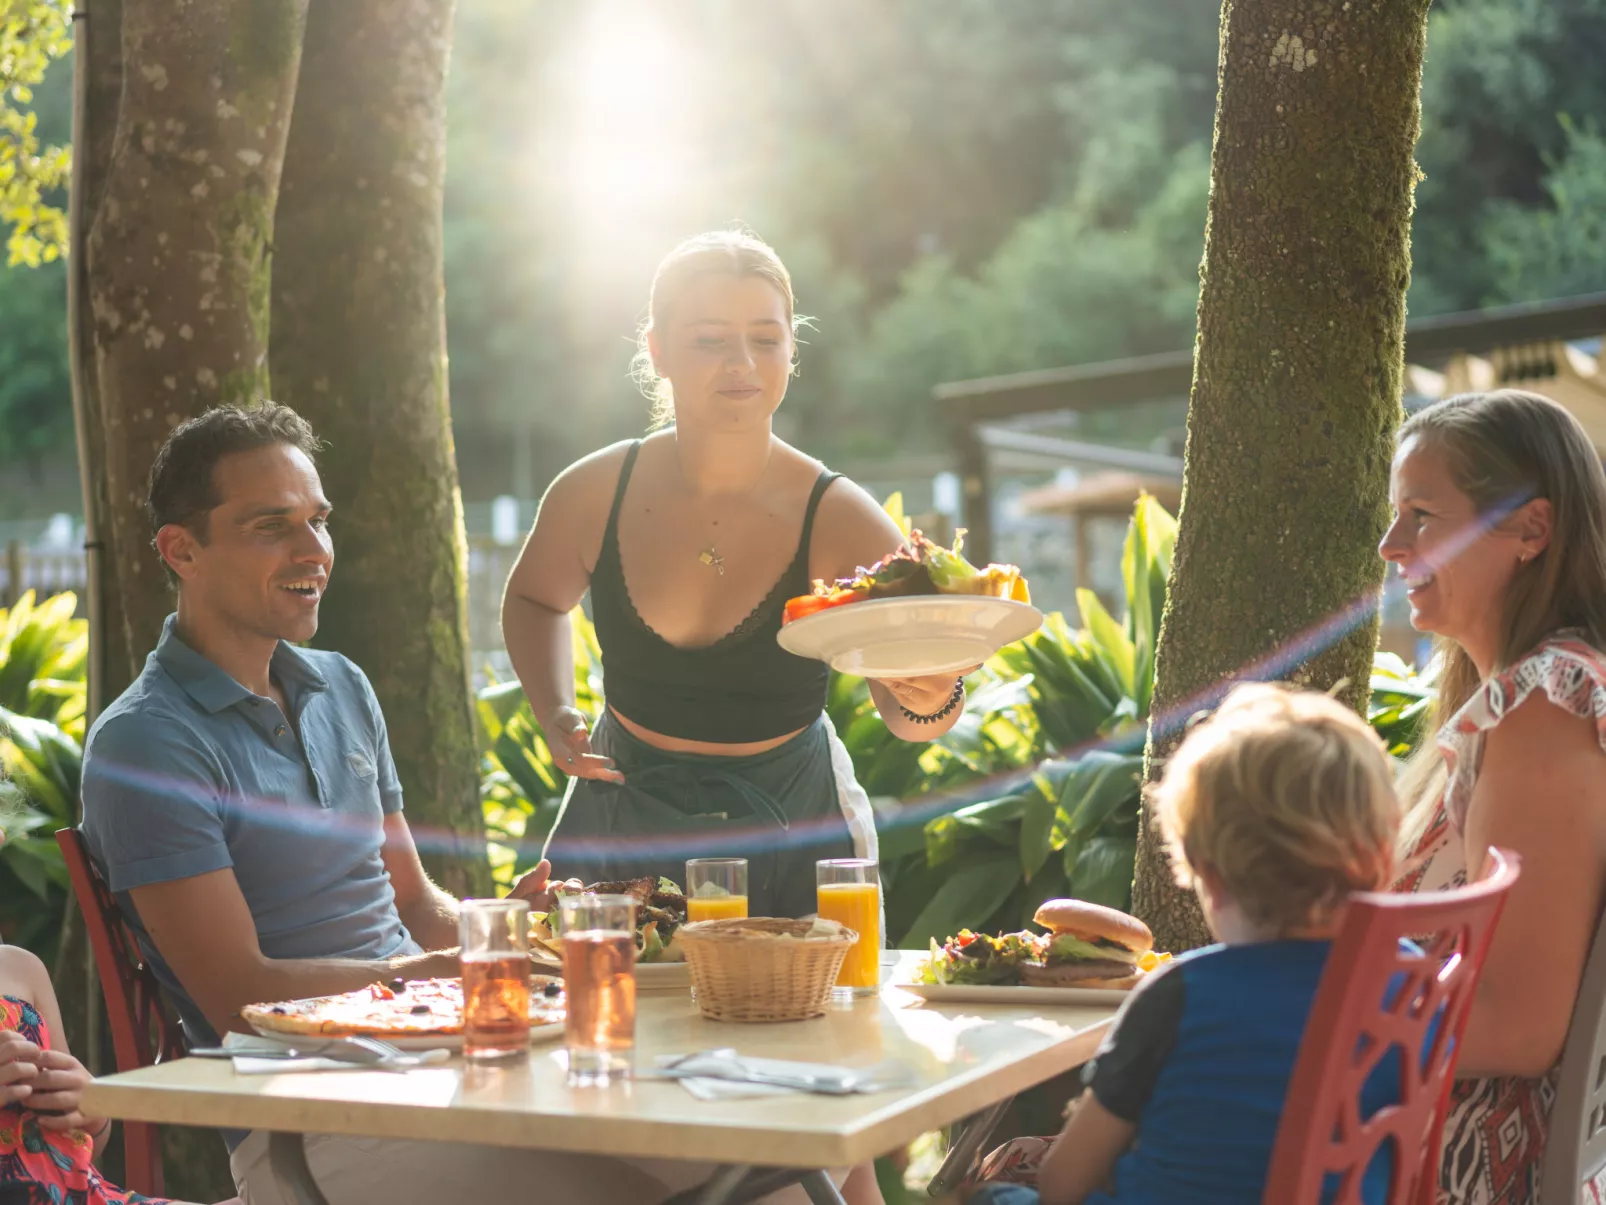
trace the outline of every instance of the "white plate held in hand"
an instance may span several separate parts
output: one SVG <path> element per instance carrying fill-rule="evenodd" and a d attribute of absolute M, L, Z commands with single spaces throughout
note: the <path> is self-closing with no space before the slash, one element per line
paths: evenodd
<path fill-rule="evenodd" d="M 777 636 L 781 647 L 798 656 L 825 661 L 839 672 L 873 678 L 899 678 L 955 672 L 980 664 L 1002 648 L 1036 632 L 1044 616 L 1031 604 L 990 597 L 967 595 L 922 595 L 862 601 L 831 607 L 784 625 Z"/>

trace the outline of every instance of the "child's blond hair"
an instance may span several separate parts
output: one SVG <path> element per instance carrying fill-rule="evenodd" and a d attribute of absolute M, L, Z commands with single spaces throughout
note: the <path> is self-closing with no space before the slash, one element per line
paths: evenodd
<path fill-rule="evenodd" d="M 1156 794 L 1156 816 L 1180 884 L 1190 886 L 1196 873 L 1210 872 L 1251 922 L 1277 933 L 1325 921 L 1350 892 L 1386 888 L 1393 870 L 1393 848 L 1400 818 L 1387 751 L 1370 726 L 1352 711 L 1324 695 L 1253 683 L 1234 688 L 1213 716 L 1193 730 L 1171 758 Z"/>

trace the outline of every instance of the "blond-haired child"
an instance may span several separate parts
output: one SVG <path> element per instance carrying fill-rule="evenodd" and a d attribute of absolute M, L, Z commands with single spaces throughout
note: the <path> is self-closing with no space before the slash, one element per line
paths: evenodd
<path fill-rule="evenodd" d="M 988 1205 L 1252 1205 L 1260 1201 L 1276 1129 L 1304 1027 L 1346 899 L 1351 892 L 1382 889 L 1390 880 L 1398 812 L 1388 757 L 1379 739 L 1359 716 L 1326 696 L 1264 685 L 1235 687 L 1213 716 L 1193 729 L 1170 760 L 1153 802 L 1178 881 L 1195 889 L 1218 944 L 1186 954 L 1151 975 L 1133 992 L 1083 1078 L 1086 1088 L 1037 1171 L 1037 1187 L 989 1183 L 971 1200 Z M 1365 1088 L 1364 1116 L 1392 1100 L 1399 1072 L 1384 1063 Z M 1382 1205 L 1389 1171 L 1379 1163 L 1363 1184 L 1363 1199 Z M 987 1165 L 1008 1162 L 997 1151 Z"/>

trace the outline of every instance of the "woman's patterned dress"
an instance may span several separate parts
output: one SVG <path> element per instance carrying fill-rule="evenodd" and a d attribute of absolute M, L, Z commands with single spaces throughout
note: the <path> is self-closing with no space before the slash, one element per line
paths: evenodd
<path fill-rule="evenodd" d="M 36 1115 L 19 1103 L 0 1107 L 0 1202 L 11 1205 L 167 1205 L 162 1201 L 119 1189 L 104 1182 L 92 1164 L 93 1141 L 81 1131 L 61 1133 L 40 1129 Z M 0 1030 L 12 1030 L 44 1049 L 51 1048 L 48 1030 L 31 1004 L 18 998 L 0 995 Z"/>
<path fill-rule="evenodd" d="M 1466 884 L 1467 869 L 1461 831 L 1481 763 L 1484 735 L 1536 691 L 1569 714 L 1593 720 L 1606 751 L 1606 656 L 1574 635 L 1563 632 L 1489 681 L 1442 728 L 1438 737 L 1449 771 L 1448 783 L 1434 819 L 1409 858 L 1410 872 L 1395 885 L 1399 891 L 1446 889 Z M 1538 1080 L 1509 1077 L 1455 1080 L 1445 1128 L 1438 1205 L 1539 1205 L 1538 1189 L 1547 1121 L 1555 1093 L 1556 1071 Z M 1584 1205 L 1606 1205 L 1606 1173 L 1581 1189 Z"/>

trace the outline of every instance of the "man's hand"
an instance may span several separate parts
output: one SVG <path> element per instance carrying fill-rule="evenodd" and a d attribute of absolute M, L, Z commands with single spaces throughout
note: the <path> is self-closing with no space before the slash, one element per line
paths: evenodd
<path fill-rule="evenodd" d="M 574 878 L 563 882 L 553 882 L 550 878 L 551 867 L 549 861 L 543 859 L 538 865 L 521 877 L 512 887 L 507 898 L 525 899 L 533 913 L 544 915 L 552 910 L 556 902 L 558 887 L 582 891 L 584 885 Z"/>

